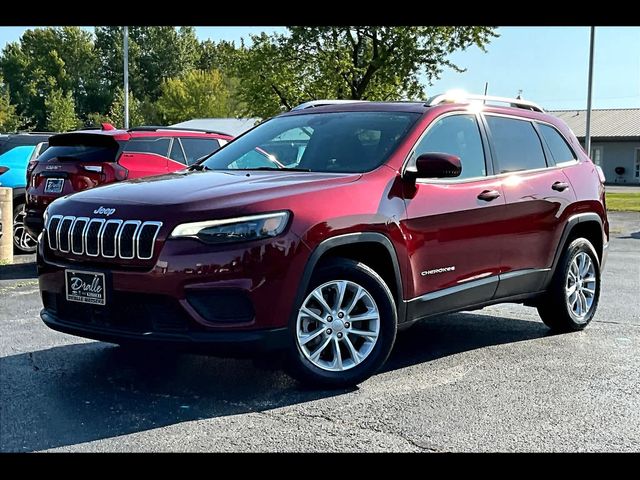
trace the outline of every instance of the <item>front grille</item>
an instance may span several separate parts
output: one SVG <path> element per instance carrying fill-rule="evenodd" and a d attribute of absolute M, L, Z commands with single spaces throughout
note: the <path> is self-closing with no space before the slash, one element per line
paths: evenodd
<path fill-rule="evenodd" d="M 107 307 L 71 302 L 67 301 L 63 295 L 44 291 L 43 296 L 44 307 L 56 315 L 60 320 L 75 324 L 136 333 L 153 332 L 183 332 L 189 330 L 190 321 L 188 316 L 177 300 L 165 296 L 148 294 L 114 292 Z"/>
<path fill-rule="evenodd" d="M 45 228 L 50 250 L 93 257 L 148 260 L 153 257 L 155 242 L 163 222 L 150 221 L 111 219 L 53 215 Z"/>

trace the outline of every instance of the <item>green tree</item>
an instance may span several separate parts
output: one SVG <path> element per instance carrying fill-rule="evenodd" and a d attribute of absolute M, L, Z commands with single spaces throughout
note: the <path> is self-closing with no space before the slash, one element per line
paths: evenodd
<path fill-rule="evenodd" d="M 108 121 L 118 128 L 124 128 L 124 101 L 125 97 L 123 88 L 117 88 L 114 96 L 114 100 L 107 115 Z M 131 90 L 129 93 L 129 126 L 132 127 L 143 125 L 145 122 L 141 109 L 141 102 L 135 98 Z"/>
<path fill-rule="evenodd" d="M 47 114 L 47 126 L 50 131 L 64 132 L 77 128 L 80 122 L 75 112 L 75 102 L 70 91 L 64 94 L 61 89 L 53 89 L 49 94 L 45 100 L 45 106 Z"/>
<path fill-rule="evenodd" d="M 440 26 L 418 27 L 289 27 L 289 35 L 276 34 L 252 36 L 253 44 L 245 54 L 241 54 L 236 64 L 236 72 L 240 82 L 240 94 L 253 115 L 268 116 L 307 100 L 322 98 L 385 100 L 423 97 L 424 93 L 423 77 L 429 84 L 440 76 L 444 68 L 464 71 L 449 59 L 451 53 L 475 45 L 482 50 L 496 34 L 491 27 L 462 27 Z"/>
<path fill-rule="evenodd" d="M 163 79 L 174 77 L 197 66 L 201 55 L 201 49 L 193 27 L 163 27 L 129 27 L 129 79 L 131 91 L 135 91 L 139 99 L 155 101 L 159 97 Z M 123 27 L 95 27 L 95 44 L 100 64 L 100 74 L 112 92 L 123 84 Z"/>
<path fill-rule="evenodd" d="M 215 70 L 208 71 L 192 70 L 182 76 L 165 80 L 161 88 L 162 93 L 157 103 L 158 109 L 165 123 L 174 123 L 198 117 L 226 117 L 231 116 L 229 97 L 229 91 L 221 74 Z"/>
<path fill-rule="evenodd" d="M 98 69 L 99 63 L 94 47 L 92 33 L 77 27 L 63 27 L 61 28 L 39 28 L 25 31 L 19 41 L 10 43 L 4 48 L 0 57 L 0 70 L 10 87 L 12 103 L 18 106 L 18 112 L 33 126 L 39 129 L 44 129 L 47 122 L 44 100 L 55 88 L 71 93 L 79 113 L 84 116 L 90 112 L 105 110 L 108 104 L 105 100 L 109 98 L 108 90 L 103 88 Z"/>
<path fill-rule="evenodd" d="M 20 118 L 16 112 L 16 106 L 10 103 L 10 95 L 8 87 L 4 82 L 2 76 L 0 76 L 0 133 L 16 131 L 20 125 Z"/>

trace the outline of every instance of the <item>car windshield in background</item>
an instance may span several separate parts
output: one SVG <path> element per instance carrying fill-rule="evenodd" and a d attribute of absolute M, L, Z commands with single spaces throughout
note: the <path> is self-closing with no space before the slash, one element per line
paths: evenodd
<path fill-rule="evenodd" d="M 204 169 L 218 170 L 253 169 L 292 169 L 319 172 L 359 173 L 375 169 L 383 163 L 418 119 L 420 114 L 404 112 L 335 112 L 331 113 L 314 113 L 277 117 L 265 122 L 223 148 L 203 162 Z"/>

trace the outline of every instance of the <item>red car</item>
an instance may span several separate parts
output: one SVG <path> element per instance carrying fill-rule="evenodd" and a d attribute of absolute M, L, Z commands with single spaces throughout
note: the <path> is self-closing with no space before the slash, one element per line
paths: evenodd
<path fill-rule="evenodd" d="M 272 118 L 243 134 L 188 171 L 110 185 L 55 201 L 47 210 L 47 225 L 38 247 L 39 282 L 44 308 L 40 314 L 47 325 L 59 331 L 125 345 L 167 344 L 225 354 L 283 349 L 288 358 L 284 364 L 301 380 L 332 387 L 355 384 L 369 377 L 384 363 L 393 346 L 397 330 L 434 315 L 510 301 L 536 307 L 543 321 L 556 332 L 582 330 L 595 317 L 600 291 L 600 273 L 606 259 L 609 235 L 602 172 L 591 162 L 566 124 L 525 100 L 488 97 L 454 99 L 440 95 L 427 102 L 313 104 Z M 250 167 L 245 162 L 257 149 L 296 161 L 286 166 Z"/>
<path fill-rule="evenodd" d="M 168 173 L 186 168 L 202 157 L 213 152 L 233 138 L 229 135 L 218 132 L 166 127 L 143 126 L 121 131 L 108 124 L 103 124 L 101 130 L 81 130 L 49 137 L 49 148 L 36 159 L 29 162 L 27 169 L 26 209 L 25 226 L 36 237 L 43 228 L 43 210 L 56 198 L 112 182 Z"/>

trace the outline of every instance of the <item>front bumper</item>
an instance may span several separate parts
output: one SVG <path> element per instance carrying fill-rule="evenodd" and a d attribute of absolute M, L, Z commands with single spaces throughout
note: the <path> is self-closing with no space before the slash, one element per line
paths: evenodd
<path fill-rule="evenodd" d="M 292 233 L 276 239 L 237 245 L 227 249 L 213 248 L 191 239 L 164 242 L 156 258 L 143 266 L 114 259 L 107 261 L 86 257 L 53 255 L 46 245 L 46 241 L 39 242 L 37 260 L 39 285 L 44 307 L 41 317 L 50 328 L 81 336 L 119 343 L 126 341 L 148 341 L 198 349 L 203 348 L 228 353 L 279 349 L 283 345 L 278 332 L 286 330 L 304 266 L 309 255 L 309 249 Z M 102 307 L 66 301 L 65 269 L 104 273 L 107 305 Z"/>
<path fill-rule="evenodd" d="M 198 352 L 228 356 L 251 356 L 257 353 L 262 353 L 284 349 L 287 344 L 287 328 L 240 331 L 205 331 L 176 333 L 158 332 L 132 332 L 114 329 L 108 329 L 64 321 L 44 308 L 40 314 L 45 324 L 54 330 L 87 338 L 119 344 L 154 344 L 186 351 Z"/>

